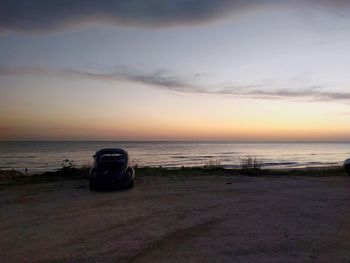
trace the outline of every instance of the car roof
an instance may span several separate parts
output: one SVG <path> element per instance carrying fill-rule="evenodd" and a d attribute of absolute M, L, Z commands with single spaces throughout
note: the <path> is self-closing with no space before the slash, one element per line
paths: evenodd
<path fill-rule="evenodd" d="M 104 154 L 121 154 L 128 155 L 127 151 L 123 150 L 125 149 L 117 148 L 104 148 L 102 149 L 101 149 L 97 151 L 96 151 L 95 155 L 98 156 Z"/>

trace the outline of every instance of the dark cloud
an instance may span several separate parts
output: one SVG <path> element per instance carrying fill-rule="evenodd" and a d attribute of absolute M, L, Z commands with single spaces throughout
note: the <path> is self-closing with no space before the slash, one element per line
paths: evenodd
<path fill-rule="evenodd" d="M 204 95 L 212 95 L 233 96 L 241 98 L 266 99 L 270 100 L 275 99 L 292 99 L 314 101 L 350 101 L 350 93 L 344 92 L 333 92 L 327 91 L 321 87 L 315 86 L 302 89 L 272 89 L 272 85 L 262 84 L 253 84 L 237 86 L 229 86 L 221 87 L 218 85 L 215 87 L 208 87 L 195 84 L 192 80 L 196 77 L 175 77 L 166 71 L 160 71 L 146 74 L 138 72 L 134 70 L 126 69 L 120 69 L 116 71 L 104 73 L 105 72 L 92 72 L 68 69 L 49 69 L 26 67 L 0 67 L 0 76 L 8 76 L 31 75 L 43 77 L 52 77 L 75 78 L 88 79 L 102 81 L 127 81 L 137 83 L 164 90 L 182 93 Z"/>
<path fill-rule="evenodd" d="M 41 32 L 58 30 L 86 23 L 103 23 L 115 25 L 124 25 L 144 27 L 164 27 L 178 25 L 184 25 L 201 23 L 217 19 L 233 13 L 238 13 L 245 9 L 256 8 L 270 4 L 300 4 L 325 5 L 339 8 L 343 8 L 349 1 L 341 0 L 97 0 L 0 0 L 0 33 L 8 31 Z"/>
<path fill-rule="evenodd" d="M 235 9 L 243 8 L 254 0 L 217 0 L 213 1 L 209 0 L 98 0 L 48 0 L 2 0 L 0 3 L 0 31 L 26 31 L 35 32 L 56 30 L 83 23 L 94 22 L 122 25 L 126 25 L 146 27 L 160 27 L 181 24 L 192 24 L 214 19 L 231 12 Z"/>

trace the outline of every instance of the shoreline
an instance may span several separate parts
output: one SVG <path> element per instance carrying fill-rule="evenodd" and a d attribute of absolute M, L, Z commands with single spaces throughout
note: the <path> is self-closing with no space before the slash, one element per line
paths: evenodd
<path fill-rule="evenodd" d="M 185 167 L 179 168 L 147 167 L 140 167 L 134 168 L 135 170 L 136 177 L 161 176 L 159 177 L 176 176 L 181 178 L 195 176 L 223 176 L 227 177 L 242 176 L 268 177 L 275 176 L 279 177 L 288 176 L 306 176 L 317 177 L 348 176 L 345 170 L 342 166 L 328 166 L 324 167 L 314 167 L 274 169 L 245 169 L 241 168 L 237 169 L 229 169 L 222 167 Z M 42 183 L 51 182 L 61 180 L 67 180 L 88 179 L 90 167 L 72 168 L 65 167 L 56 171 L 49 171 L 41 173 L 31 174 L 27 174 L 14 170 L 0 170 L 0 187 L 19 184 Z"/>
<path fill-rule="evenodd" d="M 226 168 L 238 168 L 244 159 L 251 158 L 257 160 L 260 164 L 262 169 L 271 169 L 275 170 L 286 169 L 296 169 L 308 167 L 318 167 L 342 165 L 344 160 L 350 156 L 350 143 L 328 144 L 324 142 L 310 143 L 306 142 L 302 143 L 296 142 L 287 145 L 279 141 L 275 143 L 267 142 L 263 143 L 251 142 L 190 142 L 186 143 L 178 142 L 115 142 L 81 142 L 77 141 L 67 142 L 54 142 L 47 141 L 34 144 L 30 142 L 2 143 L 0 153 L 0 169 L 14 169 L 23 172 L 27 169 L 29 174 L 35 174 L 60 169 L 67 158 L 77 168 L 90 165 L 93 161 L 92 157 L 95 151 L 107 147 L 119 147 L 128 151 L 131 163 L 140 167 L 152 167 L 156 168 L 160 166 L 168 168 L 195 167 L 200 167 L 208 164 L 217 163 Z"/>

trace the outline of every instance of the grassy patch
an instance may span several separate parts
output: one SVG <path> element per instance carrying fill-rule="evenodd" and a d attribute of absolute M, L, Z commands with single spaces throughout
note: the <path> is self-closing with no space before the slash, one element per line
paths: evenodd
<path fill-rule="evenodd" d="M 59 181 L 64 180 L 88 179 L 89 173 L 89 168 L 72 168 L 66 169 L 68 168 L 63 168 L 57 171 L 47 172 L 41 174 L 27 175 L 19 172 L 9 171 L 0 170 L 0 188 L 3 188 L 12 185 L 25 184 L 29 184 L 46 183 Z"/>
<path fill-rule="evenodd" d="M 146 167 L 142 168 L 135 168 L 136 176 L 232 176 L 236 175 L 243 176 L 347 176 L 347 174 L 343 167 L 335 167 L 313 168 L 282 170 L 263 169 L 253 168 L 247 168 L 227 169 L 220 167 L 204 168 L 200 167 L 192 168 L 183 168 L 175 169 L 157 168 Z"/>
<path fill-rule="evenodd" d="M 163 176 L 187 177 L 196 176 L 311 176 L 315 177 L 338 176 L 347 176 L 346 170 L 342 167 L 307 168 L 303 169 L 277 170 L 250 168 L 226 169 L 219 166 L 214 166 L 210 167 L 196 167 L 194 168 L 186 167 L 174 169 L 169 169 L 160 167 L 156 168 L 148 167 L 135 168 L 136 177 Z M 65 167 L 57 171 L 49 172 L 27 176 L 21 173 L 13 171 L 0 171 L 0 189 L 11 185 L 22 184 L 27 184 L 46 183 L 67 180 L 79 180 L 83 179 L 87 180 L 89 177 L 89 167 L 79 168 L 69 168 Z"/>

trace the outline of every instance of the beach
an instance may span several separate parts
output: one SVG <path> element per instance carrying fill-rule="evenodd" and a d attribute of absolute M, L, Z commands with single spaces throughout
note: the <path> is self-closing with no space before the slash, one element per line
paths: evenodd
<path fill-rule="evenodd" d="M 135 186 L 132 190 L 92 192 L 88 190 L 87 178 L 65 179 L 43 182 L 13 184 L 0 189 L 0 258 L 2 263 L 13 262 L 224 262 L 350 262 L 350 176 L 266 176 L 224 175 L 214 170 L 208 174 L 181 176 L 142 175 L 136 176 Z"/>

